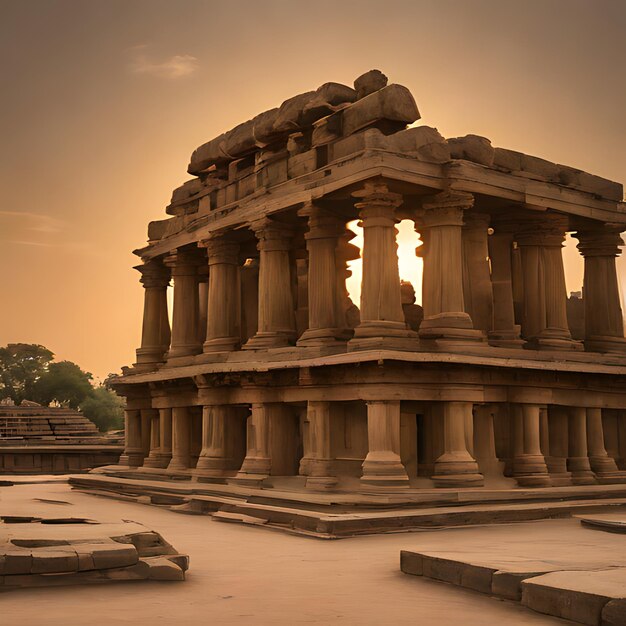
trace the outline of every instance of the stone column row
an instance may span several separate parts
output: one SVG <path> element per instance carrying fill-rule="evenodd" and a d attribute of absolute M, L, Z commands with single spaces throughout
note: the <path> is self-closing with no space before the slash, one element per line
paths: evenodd
<path fill-rule="evenodd" d="M 515 323 L 514 288 L 522 291 L 521 327 L 528 348 L 571 350 L 581 349 L 568 330 L 562 246 L 568 223 L 565 215 L 550 213 L 522 219 L 497 218 L 494 222 L 495 232 L 488 238 L 489 216 L 473 213 L 474 198 L 470 193 L 445 191 L 427 199 L 416 215 L 416 225 L 425 243 L 418 251 L 424 259 L 423 292 L 424 319 L 420 327 L 420 338 L 439 342 L 482 341 L 487 333 L 491 344 L 506 347 L 521 347 L 519 326 Z M 208 269 L 193 249 L 179 249 L 162 261 L 152 260 L 139 267 L 146 294 L 141 348 L 137 349 L 137 366 L 147 368 L 161 364 L 169 344 L 168 359 L 232 350 L 240 346 L 242 315 L 239 245 L 227 233 L 214 234 L 199 244 L 207 249 Z M 402 309 L 395 226 L 402 196 L 391 192 L 385 184 L 372 182 L 354 194 L 364 234 L 360 321 L 348 349 L 380 347 L 414 348 L 415 333 L 407 328 Z M 345 224 L 328 210 L 309 202 L 298 213 L 309 221 L 305 237 L 308 254 L 308 327 L 297 342 L 302 346 L 332 346 L 351 337 L 346 322 L 347 295 L 345 290 L 346 262 L 358 252 L 348 242 Z M 246 325 L 254 318 L 256 331 L 252 337 L 247 327 L 245 349 L 275 348 L 293 344 L 296 338 L 291 254 L 295 227 L 272 218 L 262 218 L 251 225 L 256 235 L 260 255 L 256 315 L 245 309 Z M 586 349 L 607 352 L 626 351 L 615 261 L 619 251 L 621 226 L 588 223 L 576 233 L 585 262 Z M 166 291 L 171 275 L 174 280 L 174 307 L 170 345 Z M 521 275 L 514 285 L 512 261 L 513 241 L 519 252 Z M 199 293 L 205 294 L 200 304 Z"/>

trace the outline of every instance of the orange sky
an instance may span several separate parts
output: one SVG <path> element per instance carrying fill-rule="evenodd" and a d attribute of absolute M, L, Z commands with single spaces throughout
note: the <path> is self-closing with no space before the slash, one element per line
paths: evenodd
<path fill-rule="evenodd" d="M 3 279 L 0 312 L 0 345 L 16 341 L 41 343 L 101 377 L 133 361 L 141 326 L 142 293 L 131 250 L 145 243 L 147 221 L 162 218 L 172 189 L 188 178 L 185 171 L 191 151 L 199 144 L 291 96 L 332 80 L 350 84 L 355 77 L 374 66 L 413 91 L 424 122 L 448 137 L 474 133 L 489 137 L 495 145 L 523 151 L 622 181 L 626 179 L 625 121 L 626 101 L 626 3 L 621 0 L 527 0 L 520 2 L 494 0 L 278 1 L 108 0 L 101 2 L 78 0 L 0 0 L 0 132 L 0 265 Z M 580 289 L 582 267 L 573 249 L 565 250 L 569 289 Z"/>

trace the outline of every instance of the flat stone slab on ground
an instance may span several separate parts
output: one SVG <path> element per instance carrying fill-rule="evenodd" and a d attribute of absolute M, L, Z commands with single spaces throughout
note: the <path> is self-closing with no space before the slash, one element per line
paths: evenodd
<path fill-rule="evenodd" d="M 626 566 L 592 571 L 556 571 L 522 581 L 522 604 L 536 611 L 591 626 L 601 625 L 609 626 L 626 624 Z"/>
<path fill-rule="evenodd" d="M 612 534 L 593 532 L 571 520 L 566 532 L 562 532 L 563 523 L 548 525 L 536 525 L 537 531 L 517 540 L 503 527 L 491 527 L 483 543 L 464 546 L 454 541 L 454 535 L 450 535 L 446 544 L 433 548 L 432 544 L 426 549 L 401 550 L 401 570 L 406 573 L 449 583 L 494 596 L 520 601 L 524 605 L 539 612 L 585 624 L 626 625 L 626 542 Z M 625 518 L 624 513 L 593 515 L 598 522 L 617 523 Z M 419 538 L 412 542 L 419 545 Z"/>
<path fill-rule="evenodd" d="M 27 587 L 53 586 L 124 580 L 184 580 L 188 564 L 188 556 L 180 554 L 157 533 L 133 521 L 99 522 L 85 518 L 68 518 L 13 516 L 8 515 L 0 517 L 0 590 Z"/>
<path fill-rule="evenodd" d="M 594 515 L 574 516 L 579 519 L 582 525 L 588 528 L 621 534 L 626 534 L 626 513 L 604 513 Z"/>

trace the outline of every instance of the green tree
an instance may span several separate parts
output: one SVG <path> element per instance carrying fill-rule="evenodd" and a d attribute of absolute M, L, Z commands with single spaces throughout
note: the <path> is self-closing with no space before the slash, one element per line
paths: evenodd
<path fill-rule="evenodd" d="M 50 363 L 54 359 L 54 354 L 43 346 L 37 344 L 11 343 L 4 347 L 0 348 L 0 398 L 10 397 L 17 405 L 23 400 L 33 400 L 34 389 L 41 376 L 45 374 Z"/>
<path fill-rule="evenodd" d="M 80 408 L 83 414 L 96 425 L 101 432 L 123 428 L 123 409 L 124 403 L 123 399 L 105 386 L 101 385 L 92 389 L 91 395 L 81 403 Z"/>
<path fill-rule="evenodd" d="M 85 372 L 75 363 L 67 361 L 53 362 L 49 364 L 46 372 L 42 374 L 35 384 L 33 390 L 33 400 L 48 406 L 53 400 L 65 405 L 76 410 L 93 392 L 91 381 L 92 377 L 91 373 Z"/>

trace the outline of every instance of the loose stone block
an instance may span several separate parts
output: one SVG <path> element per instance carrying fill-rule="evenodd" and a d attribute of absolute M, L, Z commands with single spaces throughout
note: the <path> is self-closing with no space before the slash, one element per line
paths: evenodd
<path fill-rule="evenodd" d="M 354 87 L 356 91 L 356 96 L 358 100 L 363 98 L 387 86 L 388 82 L 388 78 L 380 70 L 374 69 L 359 76 L 354 82 Z"/>
<path fill-rule="evenodd" d="M 35 574 L 54 573 L 60 573 L 73 572 L 78 570 L 78 557 L 76 553 L 64 552 L 52 550 L 40 549 L 33 552 L 33 557 L 31 569 L 31 573 Z"/>
<path fill-rule="evenodd" d="M 426 126 L 420 126 L 395 133 L 384 138 L 384 144 L 387 149 L 395 152 L 408 153 L 413 154 L 421 160 L 440 163 L 449 161 L 451 157 L 450 146 L 436 129 Z"/>
<path fill-rule="evenodd" d="M 139 557 L 135 546 L 131 545 L 124 545 L 120 544 L 117 548 L 111 545 L 101 546 L 94 546 L 92 551 L 95 567 L 98 569 L 103 569 L 123 567 L 129 566 L 137 563 Z"/>
<path fill-rule="evenodd" d="M 31 551 L 27 550 L 8 549 L 4 553 L 4 557 L 2 562 L 0 562 L 0 574 L 6 575 L 23 574 L 29 574 L 32 569 L 32 564 L 33 560 Z"/>
<path fill-rule="evenodd" d="M 185 580 L 185 575 L 183 569 L 176 563 L 165 557 L 155 557 L 143 559 L 141 560 L 149 566 L 148 578 L 152 580 Z"/>
<path fill-rule="evenodd" d="M 416 103 L 408 89 L 400 85 L 389 85 L 357 101 L 343 111 L 343 135 L 347 136 L 361 129 L 383 120 L 409 124 L 418 120 L 420 116 Z"/>
<path fill-rule="evenodd" d="M 490 141 L 487 138 L 471 134 L 463 137 L 448 139 L 448 143 L 452 158 L 463 159 L 478 163 L 483 165 L 490 166 L 494 164 L 495 153 Z"/>

